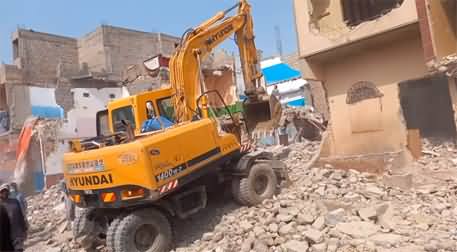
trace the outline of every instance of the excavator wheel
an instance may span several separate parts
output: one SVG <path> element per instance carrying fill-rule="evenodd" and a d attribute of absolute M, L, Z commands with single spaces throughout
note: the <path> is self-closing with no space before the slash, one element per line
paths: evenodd
<path fill-rule="evenodd" d="M 257 163 L 252 166 L 249 172 L 248 177 L 240 179 L 239 185 L 239 191 L 237 197 L 242 204 L 250 206 L 256 205 L 262 203 L 266 199 L 273 197 L 276 192 L 277 185 L 278 181 L 277 177 L 274 171 L 271 166 L 267 163 Z"/>
<path fill-rule="evenodd" d="M 170 223 L 167 217 L 159 211 L 152 209 L 143 209 L 131 213 L 121 220 L 115 234 L 115 252 L 141 252 L 145 251 L 152 252 L 167 252 L 171 250 L 173 237 Z"/>
<path fill-rule="evenodd" d="M 103 233 L 103 223 L 104 221 L 102 217 L 97 219 L 95 213 L 96 209 L 87 208 L 89 209 L 81 209 L 76 216 L 73 225 L 73 234 L 76 241 L 79 244 L 85 249 L 88 250 L 92 249 L 101 244 L 101 236 Z"/>
<path fill-rule="evenodd" d="M 109 252 L 115 252 L 118 250 L 115 250 L 115 238 L 116 232 L 123 218 L 123 216 L 118 216 L 120 217 L 115 218 L 110 224 L 107 230 L 106 239 L 106 247 L 107 247 Z"/>
<path fill-rule="evenodd" d="M 242 199 L 240 192 L 240 188 L 241 178 L 235 177 L 231 182 L 231 189 L 233 198 L 235 201 L 237 203 L 241 205 L 248 205 L 248 203 Z"/>

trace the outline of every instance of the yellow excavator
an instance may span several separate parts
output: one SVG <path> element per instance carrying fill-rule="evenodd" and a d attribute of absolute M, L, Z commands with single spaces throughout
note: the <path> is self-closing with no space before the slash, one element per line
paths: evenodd
<path fill-rule="evenodd" d="M 184 219 L 206 207 L 207 195 L 214 183 L 229 185 L 236 201 L 244 205 L 255 205 L 276 194 L 280 181 L 286 178 L 285 166 L 270 153 L 262 150 L 254 150 L 247 145 L 242 144 L 242 135 L 251 132 L 260 126 L 273 127 L 278 124 L 282 108 L 276 98 L 268 96 L 261 86 L 261 74 L 259 68 L 258 53 L 254 42 L 253 21 L 251 14 L 251 7 L 246 0 L 242 0 L 233 7 L 220 13 L 197 27 L 186 31 L 169 63 L 171 87 L 142 93 L 108 103 L 107 110 L 97 113 L 97 137 L 71 141 L 71 152 L 64 154 L 64 174 L 68 196 L 81 210 L 74 221 L 73 229 L 76 240 L 87 249 L 103 242 L 111 251 L 122 252 L 148 251 L 153 252 L 169 251 L 173 246 L 171 221 L 176 218 Z M 214 95 L 223 101 L 217 90 L 206 90 L 201 66 L 204 59 L 213 49 L 234 34 L 241 58 L 247 98 L 244 102 L 243 116 L 240 120 L 227 110 L 227 118 L 216 118 L 208 101 L 208 96 Z M 161 57 L 152 60 L 160 65 Z M 226 16 L 236 9 L 237 13 L 232 16 Z"/>

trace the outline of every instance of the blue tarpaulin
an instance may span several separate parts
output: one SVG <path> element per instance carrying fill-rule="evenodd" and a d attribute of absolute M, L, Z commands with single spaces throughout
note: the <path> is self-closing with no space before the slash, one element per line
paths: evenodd
<path fill-rule="evenodd" d="M 298 71 L 292 68 L 288 65 L 283 63 L 281 63 L 262 69 L 262 71 L 265 77 L 266 83 L 268 85 L 272 85 L 276 83 L 285 81 L 293 79 L 300 78 L 302 74 Z"/>
<path fill-rule="evenodd" d="M 302 107 L 306 105 L 306 100 L 304 98 L 300 98 L 302 99 L 299 99 L 291 101 L 288 102 L 287 105 L 293 107 Z"/>
<path fill-rule="evenodd" d="M 41 117 L 51 119 L 59 119 L 63 118 L 64 114 L 64 113 L 63 109 L 59 107 L 43 106 L 32 106 L 31 111 L 32 109 L 32 115 L 37 117 Z"/>
<path fill-rule="evenodd" d="M 141 132 L 143 133 L 155 131 L 162 129 L 162 125 L 165 129 L 166 128 L 173 126 L 173 122 L 162 116 L 158 117 L 160 118 L 155 118 L 147 120 L 143 123 Z"/>

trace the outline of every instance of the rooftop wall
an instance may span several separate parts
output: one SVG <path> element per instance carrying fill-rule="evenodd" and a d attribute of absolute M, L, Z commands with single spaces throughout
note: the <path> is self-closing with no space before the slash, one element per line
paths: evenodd
<path fill-rule="evenodd" d="M 108 26 L 102 26 L 101 32 L 103 33 L 103 48 L 106 59 L 106 71 L 114 74 L 120 78 L 121 74 L 128 66 L 136 64 L 156 55 L 160 53 L 167 55 L 171 55 L 174 51 L 174 44 L 178 42 L 178 38 L 163 34 L 143 32 Z"/>
<path fill-rule="evenodd" d="M 13 34 L 13 42 L 14 60 L 16 64 L 22 71 L 25 82 L 40 84 L 45 85 L 55 82 L 57 71 L 57 67 L 60 63 L 65 70 L 70 72 L 78 70 L 78 56 L 77 43 L 76 39 L 28 30 L 20 29 Z"/>
<path fill-rule="evenodd" d="M 418 20 L 415 1 L 413 0 L 398 1 L 399 5 L 392 8 L 375 17 L 357 24 L 350 23 L 347 19 L 347 11 L 343 8 L 349 8 L 349 11 L 356 12 L 360 12 L 361 10 L 354 10 L 350 0 L 344 1 L 316 0 L 294 0 L 294 9 L 296 20 L 296 27 L 298 36 L 299 54 L 302 57 L 306 57 L 357 41 L 417 22 Z M 394 0 L 379 0 L 374 2 L 382 3 L 396 1 Z M 347 3 L 344 7 L 342 3 Z M 365 1 L 369 3 L 374 1 Z"/>

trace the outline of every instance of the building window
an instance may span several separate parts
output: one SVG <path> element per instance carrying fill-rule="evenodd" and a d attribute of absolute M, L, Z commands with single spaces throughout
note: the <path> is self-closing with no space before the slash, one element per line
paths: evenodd
<path fill-rule="evenodd" d="M 86 92 L 84 92 L 83 95 L 83 97 L 88 98 L 90 97 L 90 94 Z"/>
<path fill-rule="evenodd" d="M 402 4 L 404 0 L 341 0 L 343 12 L 343 16 L 345 23 L 349 26 L 356 26 L 364 22 L 376 19 L 388 13 L 393 9 L 398 7 Z"/>
<path fill-rule="evenodd" d="M 382 97 L 383 95 L 375 85 L 374 83 L 366 81 L 359 81 L 351 86 L 347 93 L 346 102 L 348 104 L 353 104 L 369 99 Z"/>
<path fill-rule="evenodd" d="M 12 42 L 13 46 L 13 54 L 14 60 L 18 58 L 19 56 L 19 44 L 18 39 L 14 39 Z"/>
<path fill-rule="evenodd" d="M 115 99 L 116 97 L 116 95 L 115 94 L 111 94 L 109 95 L 110 99 Z"/>
<path fill-rule="evenodd" d="M 379 131 L 383 129 L 382 120 L 382 99 L 383 95 L 377 87 L 371 82 L 361 81 L 352 85 L 352 86 L 347 93 L 346 102 L 349 106 L 349 110 L 351 129 L 352 133 L 359 133 Z"/>

